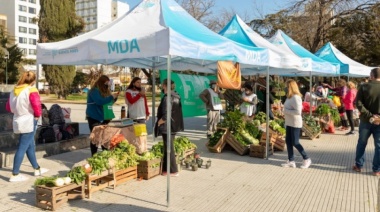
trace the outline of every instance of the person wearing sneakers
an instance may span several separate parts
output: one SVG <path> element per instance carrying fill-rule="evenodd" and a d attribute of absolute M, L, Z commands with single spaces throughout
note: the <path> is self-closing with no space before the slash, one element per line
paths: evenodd
<path fill-rule="evenodd" d="M 360 116 L 359 135 L 356 151 L 355 163 L 352 169 L 357 172 L 361 172 L 364 164 L 365 158 L 365 149 L 368 142 L 368 138 L 372 135 L 374 139 L 375 153 L 374 151 L 373 163 L 372 167 L 373 175 L 380 176 L 380 109 L 380 68 L 373 68 L 370 73 L 370 81 L 361 85 L 358 90 L 356 98 L 356 106 L 360 112 Z"/>
<path fill-rule="evenodd" d="M 353 112 L 355 108 L 354 107 L 354 102 L 356 98 L 356 92 L 357 94 L 356 85 L 351 81 L 348 82 L 348 87 L 349 89 L 343 100 L 344 105 L 346 110 L 346 114 L 349 122 L 350 128 L 351 130 L 345 135 L 353 135 L 355 134 L 354 129 L 355 126 L 354 125 Z"/>
<path fill-rule="evenodd" d="M 14 159 L 12 174 L 9 180 L 11 182 L 19 182 L 29 180 L 26 176 L 19 174 L 21 164 L 24 158 L 25 152 L 34 170 L 34 175 L 39 176 L 48 171 L 48 170 L 39 166 L 36 159 L 34 137 L 38 120 L 42 113 L 41 103 L 38 90 L 34 87 L 32 87 L 35 83 L 36 77 L 34 72 L 28 71 L 23 73 L 10 96 L 6 104 L 6 110 L 14 114 L 13 117 L 13 131 L 15 134 L 19 134 L 19 141 L 17 150 Z"/>
<path fill-rule="evenodd" d="M 162 135 L 164 147 L 163 160 L 162 171 L 163 169 L 162 175 L 167 175 L 167 166 L 168 168 L 167 159 L 169 156 L 170 160 L 170 176 L 179 176 L 178 169 L 176 161 L 174 145 L 175 136 L 177 132 L 184 130 L 184 126 L 182 108 L 181 100 L 179 95 L 174 91 L 175 85 L 173 81 L 171 81 L 171 93 L 169 94 L 171 97 L 171 114 L 168 116 L 171 117 L 171 132 L 169 136 L 167 132 L 168 127 L 166 122 L 167 118 L 167 100 L 168 92 L 167 83 L 169 82 L 165 78 L 162 83 L 162 89 L 164 94 L 158 107 L 157 114 L 157 120 L 155 124 L 155 137 Z M 167 154 L 167 147 L 169 141 L 170 143 L 170 155 Z"/>
<path fill-rule="evenodd" d="M 302 127 L 302 95 L 299 90 L 297 83 L 293 80 L 288 80 L 286 84 L 288 91 L 286 100 L 284 104 L 284 111 L 286 130 L 286 137 L 285 139 L 287 148 L 288 156 L 288 161 L 281 166 L 285 167 L 296 168 L 296 164 L 294 160 L 294 156 L 293 147 L 295 147 L 303 157 L 303 165 L 301 165 L 301 168 L 306 169 L 311 165 L 311 160 L 306 153 L 302 145 L 300 144 L 299 139 L 300 135 L 300 131 Z"/>

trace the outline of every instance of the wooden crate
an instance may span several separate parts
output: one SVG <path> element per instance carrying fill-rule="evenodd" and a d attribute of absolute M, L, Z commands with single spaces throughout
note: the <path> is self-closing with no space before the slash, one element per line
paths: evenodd
<path fill-rule="evenodd" d="M 250 154 L 249 152 L 250 157 L 265 158 L 266 154 L 266 146 L 258 145 L 250 145 Z M 273 150 L 271 146 L 269 146 L 269 148 L 268 155 L 272 155 L 273 154 Z"/>
<path fill-rule="evenodd" d="M 284 137 L 278 136 L 277 137 L 274 143 L 273 144 L 274 150 L 280 151 L 284 151 L 285 149 L 286 143 Z"/>
<path fill-rule="evenodd" d="M 302 130 L 306 137 L 307 137 L 312 140 L 316 139 L 314 138 L 319 138 L 321 133 L 323 132 L 321 131 L 317 133 L 313 133 L 312 129 L 310 128 L 312 127 L 310 127 L 304 123 L 303 122 Z"/>
<path fill-rule="evenodd" d="M 278 134 L 273 131 L 270 131 L 269 136 L 270 140 L 269 141 L 270 144 L 274 144 L 275 143 L 278 136 Z M 262 132 L 262 134 L 260 140 L 260 144 L 264 144 L 263 143 L 265 144 L 267 139 L 266 140 L 267 135 L 266 137 L 266 132 Z"/>
<path fill-rule="evenodd" d="M 146 180 L 147 180 L 156 176 L 160 174 L 161 166 L 161 158 L 157 158 L 147 161 L 139 161 L 139 163 L 137 167 L 137 172 L 138 178 L 142 178 Z M 157 167 L 156 164 L 159 164 Z M 152 167 L 153 166 L 155 167 Z"/>
<path fill-rule="evenodd" d="M 225 146 L 226 144 L 226 134 L 228 133 L 228 129 L 224 128 L 219 128 L 226 131 L 224 133 L 217 143 L 213 146 L 209 146 L 209 142 L 206 143 L 206 146 L 210 152 L 217 153 L 221 153 L 221 152 Z"/>
<path fill-rule="evenodd" d="M 194 155 L 196 148 L 192 148 L 194 149 L 189 149 L 184 151 L 182 155 L 184 159 L 185 158 L 186 158 L 190 156 L 194 156 Z"/>
<path fill-rule="evenodd" d="M 231 132 L 228 132 L 225 139 L 226 139 L 226 141 L 240 156 L 248 154 L 249 150 L 249 145 L 244 145 L 240 144 L 232 134 Z"/>
<path fill-rule="evenodd" d="M 125 169 L 117 170 L 115 168 L 104 171 L 99 175 L 93 174 L 87 174 L 85 182 L 85 192 L 88 198 L 90 199 L 93 193 L 95 192 L 111 186 L 115 189 L 116 186 L 126 181 L 137 178 L 137 166 L 133 166 L 135 167 L 130 167 Z"/>
<path fill-rule="evenodd" d="M 79 198 L 83 199 L 85 196 L 85 191 L 84 182 L 78 185 L 74 183 L 60 187 L 56 187 L 38 186 L 35 187 L 36 193 L 36 206 L 43 209 L 52 210 L 54 211 L 69 200 Z"/>
<path fill-rule="evenodd" d="M 129 167 L 125 169 L 118 170 L 113 173 L 114 185 L 116 186 L 122 183 L 130 180 L 138 178 L 137 177 L 137 166 L 133 166 L 135 167 Z"/>

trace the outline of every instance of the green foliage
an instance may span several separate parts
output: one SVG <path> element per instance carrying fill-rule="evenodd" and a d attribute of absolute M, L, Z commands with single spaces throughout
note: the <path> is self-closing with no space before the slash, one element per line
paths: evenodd
<path fill-rule="evenodd" d="M 43 68 L 45 75 L 46 81 L 48 82 L 51 89 L 58 97 L 59 98 L 64 98 L 66 99 L 69 94 L 71 89 L 71 85 L 76 74 L 75 67 L 76 66 L 60 66 L 44 65 Z"/>
<path fill-rule="evenodd" d="M 303 118 L 303 120 L 307 126 L 309 126 L 313 133 L 313 134 L 317 134 L 317 133 L 321 132 L 321 128 L 318 122 L 317 123 L 313 116 L 308 115 L 304 115 Z"/>
<path fill-rule="evenodd" d="M 213 147 L 217 144 L 222 137 L 223 135 L 226 131 L 222 129 L 218 129 L 210 138 L 209 141 L 208 146 Z"/>
<path fill-rule="evenodd" d="M 75 0 L 62 0 L 58 1 L 54 0 L 41 0 L 40 3 L 41 6 L 38 23 L 39 29 L 39 43 L 61 41 L 76 36 L 84 27 L 84 21 L 75 14 Z M 58 98 L 66 98 L 71 88 L 75 75 L 75 66 L 50 66 L 44 65 L 43 69 L 47 81 L 51 89 L 57 94 Z"/>
<path fill-rule="evenodd" d="M 321 106 L 320 104 L 316 110 L 316 113 L 320 116 L 325 116 L 330 114 L 330 106 L 326 104 L 321 104 Z"/>
<path fill-rule="evenodd" d="M 188 138 L 184 136 L 180 136 L 180 137 L 175 138 L 174 143 L 174 147 L 176 155 L 180 155 L 182 156 L 185 150 L 192 149 L 198 147 L 193 143 L 188 139 Z M 152 146 L 151 152 L 157 157 L 163 157 L 163 152 L 167 150 L 164 150 L 163 142 L 161 141 L 156 144 Z"/>
<path fill-rule="evenodd" d="M 54 186 L 54 182 L 58 177 L 56 176 L 51 176 L 47 177 L 37 178 L 34 183 L 34 186 L 38 186 L 43 185 L 50 187 L 54 187 L 55 185 Z"/>
<path fill-rule="evenodd" d="M 339 124 L 340 122 L 340 115 L 338 110 L 336 109 L 331 109 L 330 111 L 332 120 L 334 121 L 334 124 Z"/>
<path fill-rule="evenodd" d="M 75 167 L 72 169 L 67 173 L 67 177 L 70 177 L 72 181 L 73 182 L 77 184 L 79 184 L 83 182 L 86 178 L 86 174 L 84 168 L 81 166 L 77 166 L 79 167 Z"/>
<path fill-rule="evenodd" d="M 223 122 L 220 123 L 220 126 L 224 128 L 228 128 L 231 131 L 236 132 L 234 131 L 239 131 L 245 127 L 244 125 L 244 121 L 242 119 L 244 116 L 245 115 L 238 110 L 234 110 L 236 111 L 228 111 L 224 114 L 224 118 Z"/>
<path fill-rule="evenodd" d="M 82 72 L 77 72 L 73 80 L 72 85 L 73 88 L 84 87 L 86 87 L 88 84 L 89 79 L 89 75 L 86 74 Z"/>
<path fill-rule="evenodd" d="M 1 25 L 0 28 L 0 69 L 5 70 L 0 73 L 0 81 L 4 83 L 6 82 L 6 72 L 5 72 L 7 69 L 8 80 L 8 84 L 14 84 L 18 81 L 19 75 L 19 65 L 22 61 L 22 57 L 23 53 L 21 49 L 17 45 L 11 45 L 12 41 L 5 30 Z M 7 51 L 9 55 L 8 59 L 5 59 L 6 55 L 6 51 Z M 11 47 L 6 47 L 9 46 Z"/>
<path fill-rule="evenodd" d="M 266 113 L 262 112 L 259 112 L 254 118 L 254 120 L 256 120 L 260 121 L 260 124 L 266 123 Z"/>

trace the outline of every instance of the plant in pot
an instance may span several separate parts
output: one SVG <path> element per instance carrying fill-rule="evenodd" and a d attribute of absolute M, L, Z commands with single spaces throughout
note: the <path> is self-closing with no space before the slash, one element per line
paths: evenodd
<path fill-rule="evenodd" d="M 197 171 L 198 169 L 198 164 L 196 163 L 192 163 L 192 169 L 193 171 Z"/>
<path fill-rule="evenodd" d="M 206 163 L 206 168 L 209 169 L 207 168 L 211 167 L 211 160 L 209 159 Z"/>
<path fill-rule="evenodd" d="M 187 158 L 186 160 L 185 158 L 185 165 L 187 169 L 189 169 L 191 165 L 191 159 Z"/>
<path fill-rule="evenodd" d="M 198 168 L 201 168 L 203 164 L 203 159 L 199 158 L 197 158 L 197 162 Z"/>

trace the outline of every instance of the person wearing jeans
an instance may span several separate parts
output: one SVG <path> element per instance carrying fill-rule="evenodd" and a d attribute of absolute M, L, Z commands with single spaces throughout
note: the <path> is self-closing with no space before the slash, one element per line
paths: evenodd
<path fill-rule="evenodd" d="M 286 163 L 282 164 L 281 163 L 282 167 L 296 168 L 296 164 L 294 160 L 294 154 L 293 147 L 295 147 L 303 157 L 303 164 L 299 167 L 304 169 L 308 168 L 311 164 L 311 160 L 306 153 L 302 145 L 300 144 L 299 139 L 300 135 L 300 131 L 302 127 L 302 101 L 301 94 L 297 84 L 295 80 L 289 80 L 286 82 L 288 91 L 286 100 L 284 104 L 284 111 L 286 131 L 286 138 L 285 138 L 287 149 L 288 155 L 288 159 Z"/>
<path fill-rule="evenodd" d="M 35 84 L 36 77 L 34 72 L 28 71 L 23 73 L 11 94 L 6 104 L 6 110 L 13 113 L 13 131 L 15 134 L 19 134 L 19 141 L 17 150 L 14 159 L 12 174 L 9 180 L 11 182 L 19 182 L 29 180 L 26 176 L 19 174 L 21 165 L 25 154 L 26 154 L 29 161 L 34 169 L 34 175 L 38 176 L 48 171 L 48 169 L 41 168 L 37 162 L 35 152 L 35 142 L 34 138 L 36 130 L 37 122 L 42 113 L 42 110 L 40 98 L 38 91 L 35 87 L 31 87 Z"/>
<path fill-rule="evenodd" d="M 359 136 L 356 151 L 355 163 L 352 169 L 357 172 L 361 172 L 364 164 L 365 159 L 365 149 L 367 145 L 369 136 L 372 134 L 374 139 L 375 152 L 374 153 L 372 169 L 374 176 L 380 176 L 380 109 L 380 68 L 373 68 L 370 73 L 370 81 L 361 85 L 358 90 L 357 95 L 356 101 L 356 105 L 360 113 Z"/>
<path fill-rule="evenodd" d="M 355 134 L 354 131 L 354 124 L 353 117 L 354 103 L 356 96 L 357 92 L 355 84 L 351 81 L 348 82 L 348 87 L 349 89 L 343 100 L 343 101 L 346 111 L 347 116 L 351 130 L 347 133 L 345 134 L 347 135 L 351 135 Z"/>

